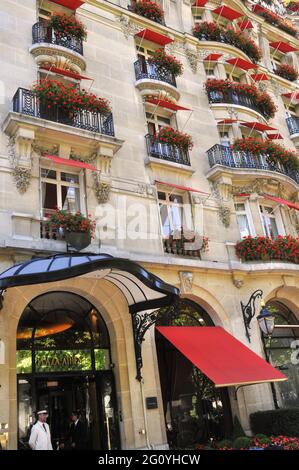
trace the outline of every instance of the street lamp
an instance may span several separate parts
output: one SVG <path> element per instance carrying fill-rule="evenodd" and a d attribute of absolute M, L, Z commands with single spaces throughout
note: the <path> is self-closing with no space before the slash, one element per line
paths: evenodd
<path fill-rule="evenodd" d="M 261 301 L 261 306 L 262 308 L 259 315 L 258 314 L 257 319 L 261 332 L 267 337 L 271 337 L 275 327 L 275 318 L 273 314 L 266 307 L 264 301 Z"/>

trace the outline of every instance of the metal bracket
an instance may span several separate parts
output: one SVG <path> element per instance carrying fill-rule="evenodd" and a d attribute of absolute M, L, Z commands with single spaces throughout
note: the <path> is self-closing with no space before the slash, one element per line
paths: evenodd
<path fill-rule="evenodd" d="M 245 306 L 242 301 L 240 302 L 242 311 L 244 324 L 247 338 L 249 342 L 251 342 L 250 337 L 250 324 L 252 319 L 255 315 L 256 312 L 255 307 L 255 302 L 258 297 L 262 298 L 263 294 L 263 290 L 259 289 L 252 294 L 247 304 Z"/>

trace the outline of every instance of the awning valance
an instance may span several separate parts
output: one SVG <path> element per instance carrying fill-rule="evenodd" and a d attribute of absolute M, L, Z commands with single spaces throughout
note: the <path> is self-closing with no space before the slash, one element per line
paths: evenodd
<path fill-rule="evenodd" d="M 255 64 L 251 62 L 244 59 L 238 58 L 230 58 L 232 59 L 228 59 L 225 61 L 229 64 L 246 71 L 251 69 L 255 69 L 259 67 Z"/>
<path fill-rule="evenodd" d="M 88 163 L 70 159 L 61 158 L 54 155 L 52 155 L 44 154 L 43 157 L 49 159 L 55 163 L 60 165 L 64 165 L 66 166 L 79 168 L 92 170 L 93 171 L 98 171 L 95 167 Z"/>
<path fill-rule="evenodd" d="M 272 366 L 259 356 L 227 332 L 222 327 L 179 327 L 157 327 L 156 329 L 169 341 L 191 362 L 207 376 L 212 380 L 216 387 L 222 387 L 253 384 L 267 382 L 283 381 L 287 380 L 286 376 Z"/>
<path fill-rule="evenodd" d="M 229 7 L 225 6 L 220 6 L 213 10 L 212 9 L 212 13 L 217 14 L 215 15 L 221 16 L 231 21 L 232 21 L 240 17 L 244 16 L 244 14 L 237 11 Z"/>
<path fill-rule="evenodd" d="M 277 134 L 267 134 L 267 138 L 270 140 L 278 140 L 283 139 L 282 135 L 279 133 L 275 133 Z"/>
<path fill-rule="evenodd" d="M 221 57 L 224 55 L 220 53 L 212 53 L 210 54 L 203 59 L 203 61 L 216 61 Z"/>
<path fill-rule="evenodd" d="M 260 81 L 265 81 L 269 80 L 269 77 L 264 73 L 254 73 L 256 74 L 251 74 L 251 78 L 255 81 L 259 82 Z"/>
<path fill-rule="evenodd" d="M 250 128 L 250 129 L 260 131 L 260 132 L 277 130 L 277 129 L 265 124 L 258 122 L 241 122 L 240 124 L 243 126 Z"/>
<path fill-rule="evenodd" d="M 152 104 L 168 109 L 175 111 L 182 110 L 186 110 L 191 111 L 190 109 L 176 104 L 166 100 L 154 99 L 147 99 L 146 102 Z"/>
<path fill-rule="evenodd" d="M 173 40 L 167 36 L 147 28 L 143 30 L 135 34 L 135 36 L 142 38 L 160 45 L 164 46 L 174 41 Z"/>
<path fill-rule="evenodd" d="M 193 3 L 192 7 L 204 7 L 208 1 L 209 0 L 196 0 L 194 4 Z"/>
<path fill-rule="evenodd" d="M 253 25 L 251 21 L 247 19 L 246 19 L 242 21 L 237 23 L 239 27 L 242 31 L 248 29 L 246 30 L 251 29 L 253 28 Z"/>
<path fill-rule="evenodd" d="M 42 70 L 49 71 L 54 73 L 72 78 L 79 80 L 93 80 L 93 79 L 67 70 L 62 69 L 52 66 L 46 67 L 48 66 L 43 66 L 39 69 Z"/>
<path fill-rule="evenodd" d="M 274 201 L 280 204 L 282 204 L 287 206 L 290 208 L 297 210 L 299 210 L 299 205 L 287 200 L 285 200 L 281 198 L 276 197 L 264 194 L 263 197 L 266 199 Z"/>
<path fill-rule="evenodd" d="M 76 10 L 77 9 L 85 3 L 85 0 L 52 0 L 52 2 L 60 5 L 70 9 L 72 10 Z"/>
<path fill-rule="evenodd" d="M 297 51 L 297 48 L 294 47 L 290 45 L 290 44 L 283 41 L 280 41 L 276 42 L 272 42 L 268 44 L 277 51 L 277 50 L 283 53 L 285 53 Z"/>
<path fill-rule="evenodd" d="M 156 180 L 155 179 L 155 183 L 161 185 L 172 187 L 181 190 L 186 191 L 199 193 L 203 194 L 208 195 L 209 193 L 199 190 L 190 187 L 186 187 L 184 186 L 178 185 L 171 183 L 164 182 Z"/>

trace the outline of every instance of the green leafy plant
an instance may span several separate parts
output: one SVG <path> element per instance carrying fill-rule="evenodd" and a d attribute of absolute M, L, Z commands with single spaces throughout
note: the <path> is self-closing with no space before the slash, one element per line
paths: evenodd
<path fill-rule="evenodd" d="M 234 417 L 233 426 L 233 432 L 232 436 L 233 440 L 237 439 L 239 437 L 244 437 L 245 435 L 245 433 L 243 429 L 239 419 L 238 416 L 235 415 Z"/>
<path fill-rule="evenodd" d="M 233 444 L 233 448 L 237 450 L 247 449 L 249 448 L 251 444 L 251 440 L 249 437 L 243 436 L 242 437 L 238 437 L 234 440 Z"/>
<path fill-rule="evenodd" d="M 281 409 L 261 411 L 250 414 L 250 421 L 252 430 L 254 434 L 261 433 L 273 436 L 278 436 L 278 438 L 283 436 L 286 437 L 297 438 L 297 441 L 299 441 L 299 408 L 284 408 L 286 409 Z M 280 441 L 277 438 L 276 443 Z"/>
<path fill-rule="evenodd" d="M 73 15 L 70 16 L 62 13 L 55 12 L 49 20 L 49 24 L 54 30 L 56 36 L 60 38 L 67 37 L 75 38 L 79 40 L 84 40 L 87 36 L 87 32 L 85 26 Z"/>
<path fill-rule="evenodd" d="M 153 64 L 157 67 L 158 71 L 159 69 L 163 71 L 165 70 L 168 71 L 176 77 L 177 76 L 182 75 L 183 71 L 183 64 L 173 56 L 166 53 L 164 49 L 157 49 L 148 60 L 149 63 Z"/>

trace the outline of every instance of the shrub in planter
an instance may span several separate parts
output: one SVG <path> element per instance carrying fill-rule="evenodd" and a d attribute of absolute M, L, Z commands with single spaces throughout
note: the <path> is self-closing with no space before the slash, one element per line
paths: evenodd
<path fill-rule="evenodd" d="M 63 229 L 64 232 L 81 233 L 88 233 L 93 239 L 96 223 L 93 219 L 92 221 L 90 214 L 86 217 L 79 211 L 72 213 L 68 211 L 58 209 L 50 215 L 48 222 L 51 227 L 55 229 Z"/>
<path fill-rule="evenodd" d="M 65 14 L 59 13 L 54 13 L 49 20 L 49 24 L 53 29 L 55 33 L 56 37 L 62 38 L 67 37 L 75 38 L 79 40 L 84 40 L 87 36 L 87 32 L 85 26 L 73 15 L 69 16 Z"/>
<path fill-rule="evenodd" d="M 223 449 L 221 450 L 228 449 L 232 449 L 233 445 L 233 441 L 229 439 L 224 439 L 216 443 L 217 450 L 218 449 Z"/>
<path fill-rule="evenodd" d="M 250 417 L 251 427 L 254 433 L 262 433 L 275 436 L 281 436 L 281 435 L 293 437 L 299 437 L 299 411 L 298 407 L 293 409 L 283 409 L 263 411 L 256 412 L 251 414 Z"/>
<path fill-rule="evenodd" d="M 154 1 L 146 0 L 140 0 L 135 3 L 135 4 L 133 8 L 134 12 L 139 15 L 149 19 L 153 21 L 161 23 L 163 20 L 164 16 L 164 12 L 161 6 L 155 2 Z"/>
<path fill-rule="evenodd" d="M 148 62 L 155 65 L 156 66 L 158 70 L 162 70 L 162 71 L 166 70 L 172 74 L 176 77 L 177 76 L 182 75 L 183 71 L 183 64 L 173 56 L 166 53 L 164 49 L 157 49 L 153 54 L 148 60 Z"/>
<path fill-rule="evenodd" d="M 298 76 L 298 73 L 293 66 L 286 64 L 280 64 L 276 67 L 275 74 L 276 74 L 290 81 L 294 81 L 297 80 Z"/>
<path fill-rule="evenodd" d="M 251 440 L 249 437 L 243 436 L 244 437 L 239 437 L 234 440 L 233 444 L 233 448 L 239 450 L 243 449 L 247 449 L 249 448 L 251 444 Z"/>
<path fill-rule="evenodd" d="M 109 114 L 111 110 L 108 100 L 96 96 L 96 95 L 89 93 L 84 90 L 80 90 L 74 85 L 70 83 L 66 84 L 57 80 L 43 79 L 41 81 L 33 85 L 32 90 L 36 97 L 48 108 L 58 107 L 66 111 L 70 114 L 80 110 L 85 110 L 94 112 L 98 112 L 102 114 Z"/>
<path fill-rule="evenodd" d="M 154 139 L 158 142 L 173 145 L 184 150 L 192 149 L 194 144 L 193 143 L 192 138 L 189 134 L 183 133 L 170 127 L 163 127 L 154 135 Z"/>

